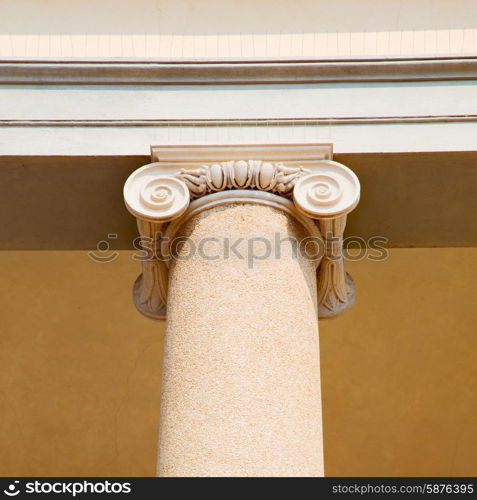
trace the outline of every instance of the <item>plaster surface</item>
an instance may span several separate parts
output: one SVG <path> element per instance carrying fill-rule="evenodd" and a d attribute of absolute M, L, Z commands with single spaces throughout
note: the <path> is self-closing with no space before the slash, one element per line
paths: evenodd
<path fill-rule="evenodd" d="M 138 231 L 135 221 L 125 209 L 122 197 L 122 187 L 129 174 L 150 160 L 147 156 L 125 157 L 20 157 L 1 158 L 0 166 L 0 249 L 5 250 L 75 250 L 96 248 L 99 241 L 107 241 L 112 249 L 131 250 Z M 349 214 L 345 236 L 368 239 L 374 236 L 383 236 L 391 247 L 461 247 L 477 245 L 477 227 L 474 223 L 474 215 L 477 211 L 477 152 L 454 152 L 448 153 L 334 155 L 335 160 L 349 166 L 360 179 L 363 195 L 358 209 Z"/>
<path fill-rule="evenodd" d="M 251 0 L 203 0 L 198 4 L 192 0 L 138 0 L 133 3 L 126 0 L 88 0 L 67 4 L 57 0 L 3 0 L 0 9 L 0 57 L 120 57 L 124 58 L 141 57 L 184 58 L 217 57 L 336 57 L 388 55 L 447 54 L 475 52 L 476 8 L 473 0 L 416 0 L 412 1 L 338 0 L 331 2 L 312 0 L 262 0 L 258 2 Z M 20 15 L 28 11 L 28 16 Z"/>
<path fill-rule="evenodd" d="M 153 476 L 156 468 L 162 360 L 163 325 L 142 317 L 131 304 L 131 277 L 138 273 L 141 265 L 132 258 L 132 252 L 122 251 L 108 263 L 93 262 L 84 251 L 1 251 L 0 256 L 0 475 L 5 476 Z M 341 318 L 320 322 L 320 341 L 326 476 L 454 476 L 473 477 L 477 475 L 477 436 L 475 429 L 477 374 L 475 355 L 477 348 L 475 299 L 477 292 L 475 276 L 476 248 L 392 248 L 386 261 L 361 260 L 345 263 L 358 285 L 356 304 Z"/>

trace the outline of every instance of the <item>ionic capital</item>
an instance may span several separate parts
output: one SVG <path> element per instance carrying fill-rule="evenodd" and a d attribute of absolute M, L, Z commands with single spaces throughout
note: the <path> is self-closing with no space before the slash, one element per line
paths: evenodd
<path fill-rule="evenodd" d="M 346 215 L 357 206 L 360 195 L 360 184 L 355 174 L 346 166 L 331 160 L 331 149 L 323 145 L 290 145 L 285 146 L 256 146 L 208 147 L 160 148 L 158 161 L 145 165 L 131 174 L 124 185 L 124 197 L 127 208 L 138 220 L 139 233 L 152 245 L 157 234 L 167 232 L 172 235 L 184 222 L 204 210 L 229 203 L 257 203 L 270 206 L 287 213 L 299 221 L 311 235 L 321 237 L 325 248 L 332 249 L 331 255 L 325 252 L 317 272 L 319 317 L 333 316 L 353 303 L 355 287 L 350 276 L 345 273 L 341 241 L 346 221 Z M 143 262 L 143 272 L 134 285 L 134 300 L 138 309 L 147 316 L 156 319 L 165 318 L 168 266 L 159 257 Z M 280 160 L 280 149 L 285 157 Z M 240 156 L 233 160 L 234 153 Z"/>

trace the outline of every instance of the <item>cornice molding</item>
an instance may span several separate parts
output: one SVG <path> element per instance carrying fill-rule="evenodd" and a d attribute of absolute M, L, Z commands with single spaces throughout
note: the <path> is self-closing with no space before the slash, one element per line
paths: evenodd
<path fill-rule="evenodd" d="M 0 84 L 47 85 L 160 85 L 265 84 L 347 83 L 358 82 L 386 82 L 461 80 L 477 80 L 477 56 L 456 56 L 450 57 L 334 59 L 312 60 L 206 60 L 184 61 L 156 60 L 84 60 L 66 59 L 36 60 L 0 59 Z"/>
<path fill-rule="evenodd" d="M 368 125 L 391 124 L 416 124 L 477 122 L 477 115 L 468 115 L 390 116 L 365 116 L 331 117 L 279 118 L 221 119 L 105 119 L 101 120 L 91 119 L 65 119 L 61 120 L 39 119 L 0 119 L 0 127 L 127 127 L 230 127 L 253 126 L 304 126 L 335 125 Z"/>

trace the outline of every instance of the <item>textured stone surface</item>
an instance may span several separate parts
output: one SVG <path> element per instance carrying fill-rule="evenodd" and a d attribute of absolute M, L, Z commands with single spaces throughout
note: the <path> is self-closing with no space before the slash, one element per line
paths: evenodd
<path fill-rule="evenodd" d="M 197 254 L 186 259 L 178 259 L 171 265 L 165 351 L 158 470 L 161 476 L 318 476 L 323 474 L 322 428 L 315 268 L 316 264 L 302 257 L 295 258 L 288 241 L 280 245 L 280 259 L 273 250 L 269 258 L 251 262 L 232 254 L 224 259 L 223 238 L 229 238 L 231 243 L 241 238 L 265 237 L 274 246 L 276 232 L 281 238 L 305 236 L 296 222 L 272 208 L 255 205 L 232 205 L 209 210 L 195 217 L 182 230 L 197 245 L 202 238 L 215 237 L 219 240 L 204 247 L 208 255 L 220 257 L 210 261 Z M 266 244 L 255 241 L 254 246 L 255 255 L 263 254 Z M 238 253 L 246 254 L 248 242 L 244 241 L 236 246 Z M 178 254 L 185 257 L 190 251 L 191 245 L 185 245 Z"/>

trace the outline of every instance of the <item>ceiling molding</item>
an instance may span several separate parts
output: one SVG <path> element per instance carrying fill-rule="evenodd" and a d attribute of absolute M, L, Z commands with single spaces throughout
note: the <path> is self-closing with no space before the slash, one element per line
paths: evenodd
<path fill-rule="evenodd" d="M 185 85 L 206 84 L 286 84 L 356 82 L 472 80 L 477 78 L 477 56 L 452 57 L 418 58 L 378 58 L 303 60 L 256 60 L 252 61 L 208 60 L 187 61 L 117 60 L 24 60 L 6 59 L 0 60 L 0 84 L 95 85 L 154 85 L 181 84 Z"/>
<path fill-rule="evenodd" d="M 400 124 L 477 122 L 477 115 L 440 115 L 422 116 L 417 115 L 413 116 L 374 116 L 362 117 L 358 116 L 342 117 L 294 118 L 262 118 L 240 119 L 105 119 L 101 120 L 93 119 L 64 119 L 60 120 L 42 119 L 0 119 L 0 127 L 230 127 L 253 126 L 308 126 L 331 125 L 353 125 Z"/>

